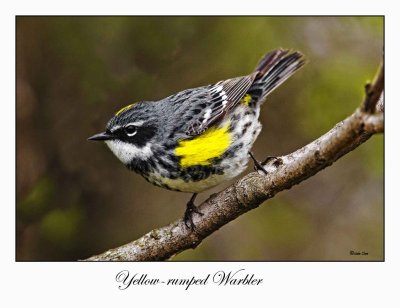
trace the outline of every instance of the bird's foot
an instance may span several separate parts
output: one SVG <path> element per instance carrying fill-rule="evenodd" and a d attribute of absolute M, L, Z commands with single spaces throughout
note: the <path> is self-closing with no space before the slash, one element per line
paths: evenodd
<path fill-rule="evenodd" d="M 199 216 L 203 216 L 203 212 L 202 214 L 197 208 L 194 203 L 195 197 L 196 199 L 197 194 L 193 194 L 193 195 L 187 204 L 186 210 L 184 216 L 184 220 L 186 227 L 192 229 L 190 230 L 195 231 L 196 228 L 194 223 L 193 220 L 193 214 L 195 213 L 201 215 Z"/>
<path fill-rule="evenodd" d="M 260 162 L 256 160 L 252 152 L 249 152 L 249 154 L 252 159 L 254 163 L 254 170 L 257 171 L 261 171 L 265 173 L 265 174 L 269 174 L 268 173 L 263 166 L 264 165 L 271 161 L 272 160 L 276 160 L 280 158 L 273 156 L 267 156 L 265 160 L 264 161 L 260 163 Z"/>

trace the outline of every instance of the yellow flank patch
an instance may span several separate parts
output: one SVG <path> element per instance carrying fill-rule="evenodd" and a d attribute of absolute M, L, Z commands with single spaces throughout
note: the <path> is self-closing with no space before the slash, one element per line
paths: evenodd
<path fill-rule="evenodd" d="M 134 106 L 136 103 L 132 103 L 134 104 L 131 104 L 127 106 L 124 107 L 118 111 L 117 111 L 115 115 L 117 116 L 118 115 Z"/>
<path fill-rule="evenodd" d="M 241 103 L 242 103 L 247 106 L 248 106 L 252 99 L 251 95 L 247 94 L 241 99 Z"/>
<path fill-rule="evenodd" d="M 213 127 L 193 139 L 180 141 L 174 153 L 181 158 L 180 165 L 183 168 L 198 165 L 207 165 L 211 164 L 211 160 L 220 156 L 225 152 L 231 143 L 231 135 L 229 131 L 230 122 L 222 127 L 218 128 Z"/>

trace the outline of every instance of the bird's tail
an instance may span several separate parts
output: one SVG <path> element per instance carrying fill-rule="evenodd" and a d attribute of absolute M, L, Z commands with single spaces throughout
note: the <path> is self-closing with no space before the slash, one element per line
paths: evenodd
<path fill-rule="evenodd" d="M 247 93 L 251 95 L 253 101 L 263 101 L 266 97 L 269 94 L 276 88 L 291 76 L 300 68 L 305 64 L 305 58 L 301 53 L 296 51 L 292 52 L 286 49 L 277 49 L 266 54 L 260 61 L 255 70 L 257 73 L 255 80 L 249 89 Z"/>

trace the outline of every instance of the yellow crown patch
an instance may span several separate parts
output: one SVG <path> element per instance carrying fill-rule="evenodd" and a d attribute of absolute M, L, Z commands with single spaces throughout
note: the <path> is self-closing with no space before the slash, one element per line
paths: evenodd
<path fill-rule="evenodd" d="M 123 112 L 131 108 L 136 104 L 138 104 L 136 103 L 138 102 L 134 103 L 124 107 L 115 113 L 116 117 L 117 116 Z"/>

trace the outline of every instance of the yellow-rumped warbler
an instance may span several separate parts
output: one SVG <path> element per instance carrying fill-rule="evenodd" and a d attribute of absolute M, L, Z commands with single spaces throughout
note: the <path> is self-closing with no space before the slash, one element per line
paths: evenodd
<path fill-rule="evenodd" d="M 258 119 L 261 105 L 267 95 L 298 70 L 305 62 L 302 53 L 279 49 L 268 53 L 261 59 L 254 72 L 249 75 L 225 80 L 209 85 L 182 91 L 159 101 L 141 101 L 125 107 L 118 111 L 108 123 L 105 132 L 93 136 L 88 139 L 105 141 L 109 148 L 127 167 L 143 176 L 146 180 L 155 185 L 172 190 L 194 193 L 187 205 L 184 218 L 187 226 L 194 229 L 192 218 L 193 213 L 201 214 L 194 205 L 194 199 L 198 193 L 238 176 L 245 169 L 249 159 L 250 150 L 261 129 L 261 125 Z"/>

